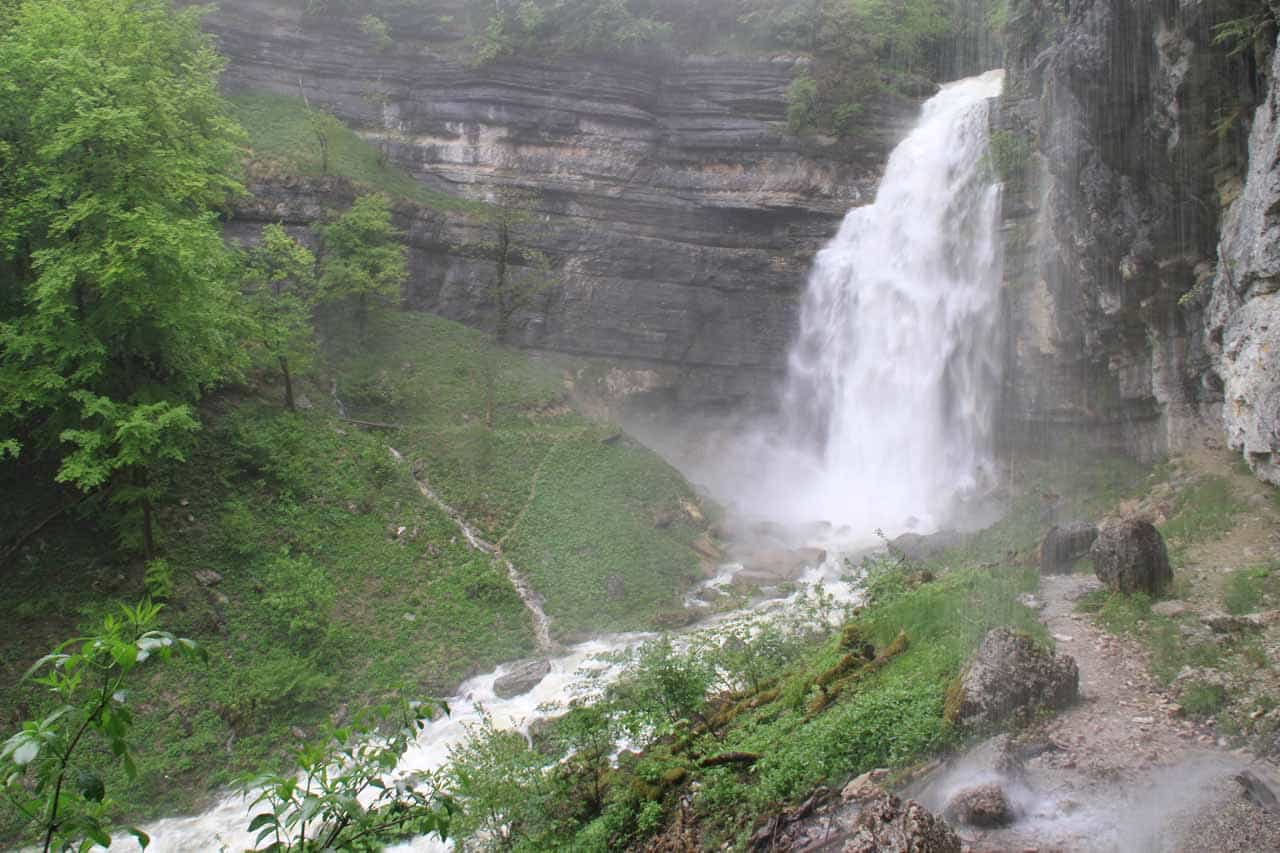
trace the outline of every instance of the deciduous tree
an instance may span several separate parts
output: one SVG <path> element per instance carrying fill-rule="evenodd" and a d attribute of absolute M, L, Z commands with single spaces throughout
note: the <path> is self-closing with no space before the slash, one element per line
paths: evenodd
<path fill-rule="evenodd" d="M 205 390 L 225 379 L 242 362 L 238 345 L 242 329 L 234 259 L 222 241 L 217 211 L 240 189 L 236 179 L 241 135 L 216 87 L 222 63 L 199 26 L 201 10 L 173 8 L 168 0 L 35 0 L 18 4 L 0 32 L 0 333 L 0 447 L 14 455 L 25 447 L 59 453 L 69 444 L 57 477 L 85 489 L 124 481 L 132 487 L 117 494 L 142 503 L 145 544 L 151 544 L 148 474 L 155 462 L 182 456 L 185 435 L 197 426 L 193 405 Z"/>

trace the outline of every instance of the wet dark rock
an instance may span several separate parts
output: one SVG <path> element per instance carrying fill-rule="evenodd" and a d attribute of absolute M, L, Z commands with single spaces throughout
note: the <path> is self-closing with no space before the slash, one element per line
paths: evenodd
<path fill-rule="evenodd" d="M 1080 559 L 1088 555 L 1099 531 L 1096 525 L 1088 522 L 1074 522 L 1063 525 L 1054 525 L 1045 535 L 1040 546 L 1040 573 L 1046 575 L 1070 573 L 1075 563 Z"/>
<path fill-rule="evenodd" d="M 551 670 L 551 663 L 545 659 L 535 659 L 514 664 L 509 671 L 494 682 L 494 691 L 497 696 L 503 699 L 510 699 L 527 693 L 539 684 Z"/>
<path fill-rule="evenodd" d="M 961 853 L 961 840 L 945 821 L 931 813 L 914 801 L 904 802 L 892 794 L 883 793 L 864 802 L 854 830 L 843 846 L 844 853 L 884 853 L 888 851 L 908 851 L 912 853 Z"/>
<path fill-rule="evenodd" d="M 948 803 L 943 813 L 948 820 L 965 825 L 983 828 L 1006 826 L 1015 820 L 1015 812 L 1002 787 L 997 784 L 983 784 L 960 791 Z"/>
<path fill-rule="evenodd" d="M 1070 656 L 1053 654 L 1038 648 L 1027 635 L 1005 628 L 989 631 L 977 652 L 964 668 L 958 688 L 949 696 L 946 710 L 950 719 L 973 728 L 984 728 L 1013 718 L 1025 716 L 1040 708 L 1061 709 L 1075 701 L 1079 690 L 1079 675 L 1076 663 Z"/>
<path fill-rule="evenodd" d="M 1163 538 L 1159 532 L 1151 523 L 1144 520 L 1126 520 L 1107 525 L 1100 532 L 1090 551 L 1096 576 L 1111 590 L 1127 593 L 1141 591 L 1156 596 L 1172 582 L 1172 572 Z"/>

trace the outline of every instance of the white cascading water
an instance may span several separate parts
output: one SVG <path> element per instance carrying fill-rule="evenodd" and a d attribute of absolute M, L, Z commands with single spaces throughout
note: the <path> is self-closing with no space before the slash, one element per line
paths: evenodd
<path fill-rule="evenodd" d="M 849 211 L 836 237 L 818 254 L 800 312 L 800 331 L 792 349 L 782 402 L 785 421 L 781 434 L 754 435 L 740 448 L 739 461 L 712 462 L 707 484 L 747 515 L 797 524 L 824 520 L 861 536 L 877 528 L 897 532 L 916 523 L 931 527 L 943 522 L 950 502 L 990 481 L 992 418 L 999 391 L 999 291 L 1001 255 L 998 232 L 1000 190 L 987 163 L 987 102 L 1000 93 L 1004 72 L 995 71 L 947 85 L 924 106 L 919 123 L 892 154 L 874 203 Z"/>
<path fill-rule="evenodd" d="M 851 211 L 836 238 L 820 255 L 811 278 L 786 393 L 792 415 L 786 441 L 757 445 L 755 493 L 745 498 L 755 513 L 785 521 L 825 520 L 854 526 L 858 532 L 899 527 L 907 515 L 925 516 L 941 496 L 950 497 L 978 484 L 987 465 L 991 412 L 997 390 L 998 189 L 985 179 L 986 100 L 999 94 L 1003 75 L 994 72 L 948 85 L 924 106 L 919 125 L 893 153 L 874 205 Z M 602 637 L 570 649 L 552 661 L 552 672 L 528 694 L 505 700 L 494 695 L 493 683 L 507 668 L 469 680 L 449 702 L 453 715 L 429 724 L 398 769 L 405 772 L 436 770 L 447 762 L 449 751 L 486 712 L 498 727 L 517 727 L 554 712 L 547 707 L 566 702 L 583 666 L 599 670 L 599 685 L 616 670 L 599 662 L 597 656 L 634 646 L 648 637 L 635 634 Z M 147 826 L 155 853 L 195 853 L 213 850 L 238 851 L 250 846 L 248 800 L 231 794 L 203 815 L 162 820 Z M 845 582 L 839 553 L 804 574 L 792 598 L 758 605 L 758 609 L 785 608 L 819 582 L 837 601 L 856 602 L 859 591 Z M 391 849 L 418 853 L 449 848 L 426 837 Z M 121 839 L 112 850 L 137 851 L 134 841 Z M 698 629 L 715 632 L 717 619 Z M 732 488 L 747 493 L 740 478 Z"/>

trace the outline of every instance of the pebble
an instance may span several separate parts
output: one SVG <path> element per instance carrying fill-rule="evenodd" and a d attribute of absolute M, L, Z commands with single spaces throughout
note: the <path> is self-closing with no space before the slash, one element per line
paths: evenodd
<path fill-rule="evenodd" d="M 1073 641 L 1074 637 L 1070 635 L 1060 634 L 1053 634 L 1053 640 L 1060 642 L 1069 642 Z"/>
<path fill-rule="evenodd" d="M 1136 716 L 1131 719 L 1132 723 L 1143 725 L 1150 725 L 1154 723 L 1154 718 L 1149 716 Z"/>

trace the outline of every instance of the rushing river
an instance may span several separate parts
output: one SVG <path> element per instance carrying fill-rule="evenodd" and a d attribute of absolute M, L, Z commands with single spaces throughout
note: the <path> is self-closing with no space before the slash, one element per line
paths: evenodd
<path fill-rule="evenodd" d="M 988 100 L 1001 92 L 1001 71 L 947 85 L 924 105 L 918 125 L 893 152 L 874 204 L 850 211 L 836 237 L 818 256 L 802 308 L 800 333 L 792 354 L 783 407 L 792 414 L 787 429 L 761 446 L 751 486 L 732 485 L 758 515 L 783 522 L 831 521 L 844 535 L 818 543 L 832 555 L 802 576 L 799 595 L 819 584 L 839 601 L 853 602 L 858 590 L 841 579 L 841 552 L 866 544 L 875 528 L 898 529 L 910 515 L 935 524 L 948 500 L 980 486 L 989 473 L 991 416 L 998 387 L 997 301 L 1000 269 L 996 227 L 1000 193 L 985 162 Z M 428 725 L 402 762 L 402 771 L 433 770 L 445 765 L 450 751 L 487 712 L 497 727 L 520 728 L 547 714 L 544 706 L 566 702 L 586 667 L 598 669 L 597 683 L 606 682 L 613 670 L 598 657 L 643 643 L 648 634 L 606 636 L 571 648 L 551 658 L 551 672 L 529 693 L 505 701 L 496 696 L 493 684 L 506 668 L 467 681 L 449 702 L 453 713 Z M 146 827 L 158 852 L 239 851 L 252 846 L 247 800 L 230 794 L 203 815 L 162 820 Z M 418 852 L 443 849 L 437 840 L 420 839 L 393 849 Z M 762 610 L 787 607 L 791 599 L 756 606 Z M 118 842 L 112 849 L 138 849 L 131 840 Z M 716 631 L 715 621 L 694 631 Z M 734 568 L 729 565 L 718 581 L 727 580 Z"/>

